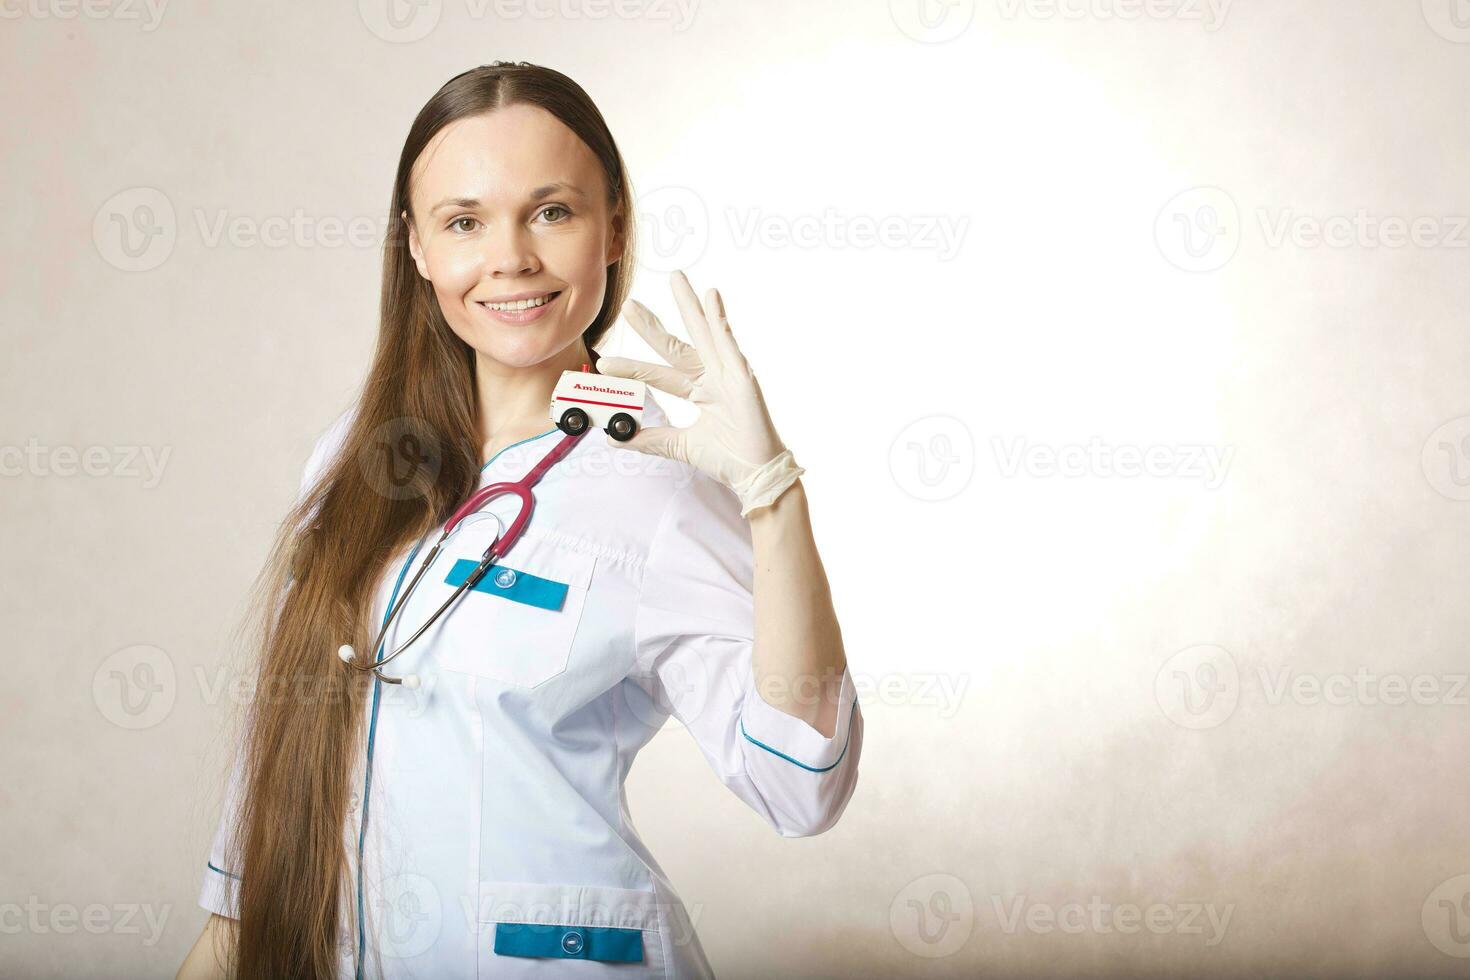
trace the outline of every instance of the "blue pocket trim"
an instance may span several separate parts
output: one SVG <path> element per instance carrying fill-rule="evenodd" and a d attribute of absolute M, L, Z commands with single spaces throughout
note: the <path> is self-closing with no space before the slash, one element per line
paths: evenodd
<path fill-rule="evenodd" d="M 642 962 L 644 958 L 642 935 L 639 929 L 496 922 L 493 950 L 497 955 L 586 959 L 608 962 Z"/>
<path fill-rule="evenodd" d="M 493 565 L 474 587 L 472 591 L 494 595 L 524 604 L 555 611 L 562 609 L 569 586 L 503 565 Z M 451 568 L 445 580 L 447 585 L 458 586 L 466 581 L 478 566 L 478 562 L 468 559 L 460 559 Z"/>

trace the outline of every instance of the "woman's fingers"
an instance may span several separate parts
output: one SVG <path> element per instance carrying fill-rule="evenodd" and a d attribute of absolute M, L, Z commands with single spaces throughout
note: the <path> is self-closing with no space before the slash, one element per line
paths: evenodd
<path fill-rule="evenodd" d="M 635 299 L 628 299 L 623 312 L 627 320 L 653 351 L 675 368 L 697 378 L 703 368 L 702 361 L 696 348 L 669 333 L 653 313 Z"/>
<path fill-rule="evenodd" d="M 706 317 L 714 343 L 725 363 L 745 374 L 749 371 L 747 362 L 735 339 L 726 315 L 722 298 L 716 289 L 712 288 L 707 291 L 704 306 Z"/>
<path fill-rule="evenodd" d="M 690 337 L 708 367 L 718 364 L 722 351 L 714 342 L 702 308 L 692 286 L 681 271 L 674 271 L 670 276 L 671 288 Z"/>
<path fill-rule="evenodd" d="M 628 440 L 614 444 L 620 447 L 630 449 L 650 455 L 681 461 L 688 462 L 684 429 L 674 426 L 654 426 L 640 429 Z"/>
<path fill-rule="evenodd" d="M 605 355 L 598 358 L 597 369 L 599 373 L 641 381 L 681 398 L 688 399 L 692 391 L 692 384 L 688 376 L 678 369 L 643 361 Z"/>

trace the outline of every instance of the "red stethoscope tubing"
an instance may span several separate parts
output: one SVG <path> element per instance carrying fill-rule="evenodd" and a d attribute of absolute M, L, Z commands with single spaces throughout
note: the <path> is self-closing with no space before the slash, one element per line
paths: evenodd
<path fill-rule="evenodd" d="M 439 538 L 415 574 L 403 596 L 395 603 L 383 623 L 370 649 L 378 651 L 388 630 L 411 596 L 423 575 L 432 564 L 444 543 L 459 524 L 492 501 L 506 495 L 516 495 L 521 503 L 519 511 L 507 530 L 488 547 L 477 567 L 411 637 L 387 656 L 371 664 L 358 664 L 354 649 L 348 644 L 339 649 L 339 657 L 352 668 L 372 673 L 386 683 L 417 687 L 417 676 L 391 677 L 381 673 L 381 668 L 404 652 L 466 591 L 473 588 L 497 561 L 510 552 L 522 535 L 532 515 L 535 501 L 533 489 L 553 466 L 564 457 L 587 432 L 589 428 L 577 434 L 566 434 L 547 455 L 520 480 L 493 484 L 480 489 L 455 510 L 444 526 Z"/>

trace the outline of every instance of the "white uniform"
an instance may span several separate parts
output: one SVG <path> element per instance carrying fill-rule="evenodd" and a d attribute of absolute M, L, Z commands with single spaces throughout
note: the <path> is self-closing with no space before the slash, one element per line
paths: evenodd
<path fill-rule="evenodd" d="M 345 831 L 351 854 L 363 853 L 342 917 L 341 975 L 441 978 L 550 976 L 680 978 L 713 976 L 685 907 L 631 823 L 623 785 L 635 757 L 671 713 L 682 721 L 721 781 L 784 837 L 814 836 L 835 824 L 855 789 L 863 724 L 850 672 L 843 673 L 833 738 L 768 704 L 755 690 L 751 663 L 754 629 L 752 542 L 735 493 L 691 467 L 624 449 L 594 429 L 537 484 L 535 513 L 512 552 L 384 672 L 421 676 L 419 690 L 375 683 L 367 712 L 367 738 Z M 463 579 L 462 562 L 476 562 L 519 503 L 505 496 L 453 534 L 387 636 L 384 647 L 395 650 Z M 223 848 L 231 814 L 227 800 L 198 901 L 214 913 L 235 917 L 235 869 Z M 479 485 L 521 478 L 563 437 L 549 422 L 546 433 L 504 449 L 486 465 Z M 374 626 L 429 548 L 424 543 L 409 567 L 407 551 L 391 562 L 377 591 Z M 302 484 L 307 487 L 339 446 L 348 420 L 345 414 L 318 442 Z M 644 426 L 668 424 L 650 396 Z"/>

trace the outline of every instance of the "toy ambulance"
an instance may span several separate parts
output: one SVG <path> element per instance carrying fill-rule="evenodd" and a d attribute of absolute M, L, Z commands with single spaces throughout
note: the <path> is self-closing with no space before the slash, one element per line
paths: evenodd
<path fill-rule="evenodd" d="M 593 425 L 603 428 L 612 439 L 623 442 L 631 439 L 641 425 L 646 394 L 646 384 L 640 381 L 589 373 L 584 363 L 581 371 L 564 371 L 554 390 L 550 408 L 550 420 L 567 435 L 577 435 Z"/>

